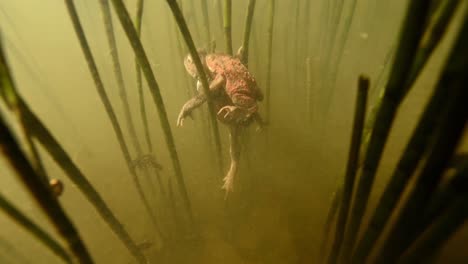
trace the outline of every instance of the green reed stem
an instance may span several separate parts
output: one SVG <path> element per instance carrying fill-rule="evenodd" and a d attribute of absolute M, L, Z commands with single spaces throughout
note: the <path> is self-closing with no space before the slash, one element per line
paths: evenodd
<path fill-rule="evenodd" d="M 108 224 L 111 229 L 135 257 L 140 260 L 139 263 L 146 263 L 145 258 L 139 250 L 128 234 L 123 225 L 119 222 L 97 191 L 86 178 L 84 175 L 71 159 L 67 153 L 34 113 L 30 109 L 17 92 L 13 82 L 2 50 L 0 53 L 1 85 L 0 94 L 5 102 L 15 111 L 20 113 L 25 132 L 32 137 L 36 138 L 57 163 L 66 173 L 70 180 L 75 184 L 88 200 L 95 208 L 104 221 Z M 42 179 L 43 184 L 48 186 L 48 182 L 46 182 Z"/>
<path fill-rule="evenodd" d="M 459 1 L 455 0 L 447 0 L 440 3 L 431 15 L 427 24 L 427 28 L 424 33 L 419 44 L 419 48 L 409 74 L 405 86 L 403 93 L 403 97 L 405 96 L 414 83 L 434 50 L 438 45 L 445 34 L 448 24 L 453 16 L 456 7 Z M 371 128 L 375 121 L 375 116 L 379 108 L 380 108 L 383 95 L 382 93 L 377 102 L 372 108 L 367 122 L 366 123 L 366 127 L 364 135 L 363 149 L 366 150 L 370 138 Z"/>
<path fill-rule="evenodd" d="M 464 194 L 457 198 L 449 207 L 445 212 L 436 218 L 433 223 L 422 235 L 418 240 L 417 244 L 412 247 L 409 252 L 401 257 L 398 263 L 406 264 L 419 263 L 429 263 L 432 258 L 445 242 L 459 230 L 465 224 L 468 217 L 468 195 Z"/>
<path fill-rule="evenodd" d="M 115 113 L 105 90 L 94 59 L 79 19 L 73 0 L 66 0 L 66 3 L 69 14 L 73 24 L 74 29 L 80 43 L 80 45 L 89 69 L 95 84 L 96 89 L 100 97 L 117 138 L 120 147 L 136 187 L 139 195 L 143 202 L 143 204 L 151 219 L 156 231 L 161 234 L 159 226 L 146 197 L 144 193 L 131 158 L 129 151 L 124 139 L 123 134 Z"/>
<path fill-rule="evenodd" d="M 68 263 L 72 263 L 72 259 L 67 252 L 61 245 L 39 226 L 31 220 L 18 209 L 9 201 L 2 195 L 0 193 L 0 208 L 16 223 L 25 229 L 30 233 L 37 239 L 42 243 L 56 255 L 61 258 L 64 262 Z"/>
<path fill-rule="evenodd" d="M 207 96 L 208 100 L 207 101 L 210 117 L 212 133 L 213 133 L 216 150 L 216 155 L 218 160 L 219 168 L 223 169 L 222 158 L 221 143 L 217 121 L 212 100 L 210 94 L 208 80 L 204 68 L 202 64 L 194 43 L 189 31 L 187 25 L 178 5 L 176 1 L 172 0 L 166 0 L 172 12 L 182 34 L 187 45 L 193 60 L 196 66 L 198 74 L 200 76 L 204 92 Z"/>
<path fill-rule="evenodd" d="M 364 76 L 360 76 L 359 79 L 358 87 L 352 132 L 349 152 L 345 175 L 343 194 L 336 227 L 334 244 L 333 243 L 328 263 L 336 263 L 338 259 L 345 231 L 347 219 L 351 203 L 353 189 L 358 168 L 359 152 L 361 144 L 362 134 L 365 117 L 369 85 L 369 79 Z"/>
<path fill-rule="evenodd" d="M 400 260 L 404 263 L 422 263 L 434 256 L 434 249 L 438 249 L 441 245 L 468 217 L 466 207 L 463 209 L 458 206 L 465 206 L 468 201 L 466 194 L 468 190 L 468 161 L 465 160 L 460 168 L 451 179 L 447 187 L 440 191 L 431 201 L 430 206 L 426 211 L 424 215 L 424 223 L 418 226 L 419 231 L 417 237 L 410 248 L 406 252 Z M 435 232 L 438 228 L 440 230 Z M 447 216 L 451 214 L 453 216 Z M 461 211 L 462 215 L 459 214 Z"/>
<path fill-rule="evenodd" d="M 142 157 L 142 152 L 140 144 L 138 140 L 134 125 L 133 117 L 132 117 L 126 89 L 120 64 L 117 46 L 115 38 L 113 25 L 112 20 L 111 13 L 108 0 L 99 0 L 103 17 L 105 28 L 107 38 L 113 65 L 113 70 L 117 81 L 117 85 L 122 105 L 126 123 L 127 123 L 128 131 L 132 141 L 137 153 L 138 157 Z"/>
<path fill-rule="evenodd" d="M 327 214 L 324 227 L 323 229 L 322 240 L 319 253 L 319 258 L 318 263 L 322 263 L 326 255 L 326 251 L 330 236 L 331 236 L 331 229 L 333 225 L 333 221 L 341 205 L 340 202 L 342 201 L 343 191 L 343 182 L 339 181 L 336 189 L 332 194 L 330 205 Z"/>
<path fill-rule="evenodd" d="M 430 138 L 434 134 L 434 130 L 441 113 L 446 106 L 449 94 L 446 84 L 447 74 L 447 70 L 442 74 L 442 78 L 437 85 L 417 125 L 389 181 L 377 205 L 376 209 L 370 219 L 369 225 L 365 230 L 362 238 L 357 245 L 352 261 L 355 263 L 362 263 L 369 254 L 388 221 L 407 185 L 411 176 L 415 172 L 418 165 L 422 159 L 425 152 L 428 148 Z"/>
<path fill-rule="evenodd" d="M 129 16 L 128 12 L 122 0 L 112 0 L 113 5 L 118 17 L 137 58 L 146 80 L 155 104 L 163 131 L 168 150 L 172 161 L 175 174 L 178 184 L 179 190 L 191 222 L 194 222 L 192 210 L 181 167 L 175 144 L 164 103 L 158 84 L 153 73 L 145 51 L 139 39 L 136 31 Z"/>
<path fill-rule="evenodd" d="M 5 157 L 12 168 L 16 173 L 20 180 L 27 188 L 41 208 L 46 214 L 49 220 L 54 226 L 58 232 L 64 239 L 67 242 L 68 246 L 80 263 L 87 264 L 94 263 L 77 230 L 60 205 L 48 186 L 47 186 L 36 172 L 22 152 L 20 147 L 10 130 L 0 117 L 0 148 L 1 154 Z"/>
<path fill-rule="evenodd" d="M 231 20 L 232 12 L 232 1 L 230 0 L 224 0 L 224 8 L 223 25 L 225 37 L 226 52 L 230 55 L 234 54 L 233 53 L 232 42 L 232 32 L 231 28 L 232 18 Z"/>
<path fill-rule="evenodd" d="M 351 253 L 352 247 L 356 240 L 356 236 L 363 216 L 367 206 L 368 200 L 378 166 L 394 119 L 398 108 L 402 100 L 404 92 L 404 87 L 411 65 L 414 60 L 418 45 L 424 29 L 424 22 L 427 16 L 427 12 L 429 3 L 424 0 L 416 0 L 410 2 L 400 35 L 400 40 L 390 78 L 385 90 L 382 106 L 378 111 L 375 125 L 370 140 L 369 146 L 365 156 L 356 193 L 354 206 L 351 215 L 349 225 L 349 231 L 344 241 L 343 256 L 346 262 L 349 258 Z"/>
<path fill-rule="evenodd" d="M 247 10 L 245 21 L 244 31 L 242 45 L 243 51 L 241 60 L 247 67 L 248 65 L 249 51 L 249 45 L 251 32 L 253 17 L 254 12 L 255 8 L 256 0 L 249 0 Z"/>
<path fill-rule="evenodd" d="M 268 0 L 268 16 L 267 47 L 267 72 L 266 76 L 265 95 L 265 107 L 266 109 L 265 120 L 268 124 L 270 122 L 271 94 L 271 81 L 272 61 L 272 57 L 273 35 L 274 24 L 275 4 L 275 0 Z"/>
<path fill-rule="evenodd" d="M 204 26 L 206 34 L 206 46 L 210 48 L 210 44 L 212 40 L 212 37 L 210 27 L 210 23 L 209 19 L 207 1 L 209 0 L 202 0 L 201 2 L 202 8 L 202 12 L 203 16 Z M 212 49 L 207 49 L 210 50 Z"/>
<path fill-rule="evenodd" d="M 380 253 L 376 259 L 381 263 L 392 263 L 409 245 L 417 232 L 419 224 L 419 216 L 423 215 L 423 211 L 427 206 L 427 202 L 436 190 L 438 184 L 441 180 L 443 173 L 460 141 L 468 118 L 468 113 L 466 110 L 466 103 L 468 100 L 468 91 L 466 87 L 468 80 L 466 73 L 468 62 L 466 59 L 468 55 L 468 20 L 466 15 L 464 18 L 464 24 L 451 55 L 444 75 L 440 81 L 445 88 L 449 90 L 449 95 L 448 104 L 443 111 L 437 127 L 438 128 L 432 142 L 430 151 L 425 161 L 425 165 L 416 179 L 415 186 L 410 192 L 406 202 L 399 211 L 399 216 L 392 227 L 388 237 L 385 242 Z"/>
<path fill-rule="evenodd" d="M 138 59 L 135 57 L 136 76 L 137 86 L 139 101 L 140 109 L 140 113 L 143 124 L 145 135 L 146 142 L 150 153 L 153 153 L 153 147 L 150 134 L 148 123 L 148 119 L 146 111 L 145 99 L 144 96 L 142 78 L 141 69 L 138 63 Z M 138 37 L 141 38 L 142 19 L 143 15 L 144 5 L 144 0 L 138 0 L 137 4 L 137 8 L 135 22 L 135 26 L 137 33 Z"/>

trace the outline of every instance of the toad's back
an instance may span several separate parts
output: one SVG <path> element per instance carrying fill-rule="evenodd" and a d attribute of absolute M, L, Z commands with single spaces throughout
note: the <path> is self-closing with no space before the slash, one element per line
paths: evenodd
<path fill-rule="evenodd" d="M 257 84 L 254 78 L 245 65 L 242 64 L 240 60 L 231 56 L 223 54 L 210 54 L 206 56 L 206 64 L 211 72 L 215 75 L 222 75 L 226 81 L 226 85 L 225 89 L 228 96 L 232 98 L 236 96 L 244 96 L 254 100 L 261 100 L 261 94 L 257 88 Z"/>

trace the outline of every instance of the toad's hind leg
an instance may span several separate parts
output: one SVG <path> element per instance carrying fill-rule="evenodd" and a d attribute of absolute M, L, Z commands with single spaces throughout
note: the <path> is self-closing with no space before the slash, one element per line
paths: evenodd
<path fill-rule="evenodd" d="M 230 125 L 230 152 L 231 162 L 229 170 L 223 180 L 225 184 L 221 187 L 226 191 L 225 198 L 226 199 L 229 193 L 233 191 L 233 184 L 234 178 L 237 173 L 240 156 L 241 147 L 240 140 L 240 126 Z"/>

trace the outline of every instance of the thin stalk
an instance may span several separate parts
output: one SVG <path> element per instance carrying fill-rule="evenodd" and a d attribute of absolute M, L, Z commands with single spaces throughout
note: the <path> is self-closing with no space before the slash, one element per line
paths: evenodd
<path fill-rule="evenodd" d="M 224 29 L 223 16 L 223 12 L 222 1 L 224 0 L 213 0 L 215 3 L 218 15 L 219 23 L 222 31 Z"/>
<path fill-rule="evenodd" d="M 9 164 L 16 173 L 20 180 L 25 186 L 45 213 L 58 232 L 64 239 L 67 243 L 69 248 L 80 263 L 87 264 L 94 263 L 77 230 L 49 188 L 36 173 L 34 169 L 22 152 L 18 143 L 9 129 L 0 117 L 0 149 L 1 153 L 7 160 Z"/>
<path fill-rule="evenodd" d="M 30 233 L 50 250 L 57 256 L 67 263 L 72 263 L 72 260 L 67 251 L 55 240 L 45 231 L 31 220 L 18 209 L 9 201 L 2 195 L 0 193 L 0 208 L 16 223 L 25 229 Z"/>
<path fill-rule="evenodd" d="M 312 99 L 313 101 L 312 92 L 312 87 L 311 72 L 310 57 L 307 57 L 305 61 L 306 77 L 305 81 L 306 95 L 305 100 L 306 98 L 306 112 L 307 120 L 310 124 L 312 122 L 313 118 L 312 119 L 313 114 L 312 107 L 313 109 Z"/>
<path fill-rule="evenodd" d="M 34 113 L 30 109 L 17 92 L 12 79 L 2 50 L 0 52 L 0 75 L 2 78 L 0 94 L 5 102 L 15 111 L 20 113 L 25 132 L 32 137 L 38 140 L 57 163 L 66 173 L 70 180 L 75 184 L 88 200 L 95 208 L 104 221 L 108 224 L 111 229 L 130 251 L 139 261 L 139 263 L 147 263 L 144 257 L 123 226 L 117 219 L 99 194 L 72 160 L 67 153 Z M 48 186 L 48 182 L 42 183 Z"/>
<path fill-rule="evenodd" d="M 468 218 L 468 195 L 465 194 L 457 198 L 449 207 L 445 212 L 435 219 L 433 223 L 422 235 L 418 240 L 418 242 L 411 248 L 409 252 L 401 257 L 398 263 L 406 264 L 417 263 L 428 263 L 445 242 L 463 226 Z"/>
<path fill-rule="evenodd" d="M 465 58 L 468 56 L 468 19 L 465 19 L 464 27 L 461 32 L 460 38 L 453 50 L 453 59 L 448 66 L 447 75 L 442 79 L 444 87 L 449 90 L 450 96 L 448 106 L 444 110 L 438 125 L 438 130 L 431 145 L 431 150 L 425 162 L 425 165 L 416 179 L 415 186 L 411 191 L 406 202 L 399 211 L 400 213 L 397 219 L 391 229 L 389 236 L 385 241 L 381 251 L 377 258 L 378 263 L 393 263 L 409 245 L 417 232 L 417 227 L 419 223 L 418 217 L 422 215 L 425 208 L 427 208 L 427 202 L 434 193 L 446 167 L 448 164 L 462 136 L 468 117 L 468 113 L 466 110 L 466 103 L 468 100 L 468 95 L 466 71 L 468 64 Z"/>
<path fill-rule="evenodd" d="M 370 140 L 369 147 L 366 153 L 359 180 L 356 193 L 354 206 L 351 215 L 349 225 L 349 231 L 344 241 L 343 256 L 346 262 L 349 258 L 351 253 L 352 247 L 356 240 L 356 236 L 363 216 L 367 206 L 368 200 L 378 166 L 395 116 L 402 99 L 404 85 L 411 65 L 414 60 L 418 44 L 422 35 L 429 5 L 428 1 L 422 0 L 415 0 L 410 2 L 400 35 L 400 40 L 389 81 L 386 87 L 382 106 L 378 111 L 375 125 Z"/>
<path fill-rule="evenodd" d="M 335 238 L 330 255 L 328 263 L 336 263 L 338 259 L 345 231 L 347 218 L 351 202 L 353 189 L 358 168 L 359 152 L 361 144 L 362 134 L 365 117 L 369 84 L 369 78 L 360 75 L 359 80 L 354 117 L 348 160 L 344 179 L 344 189 L 335 232 Z"/>
<path fill-rule="evenodd" d="M 275 7 L 275 0 L 269 0 L 268 11 L 268 20 L 269 22 L 267 36 L 267 72 L 266 76 L 265 95 L 265 107 L 266 109 L 265 120 L 268 124 L 270 121 L 270 110 L 271 106 L 270 106 L 271 82 L 272 60 L 272 56 L 273 34 L 274 21 Z"/>
<path fill-rule="evenodd" d="M 355 252 L 352 259 L 353 263 L 363 263 L 386 225 L 402 194 L 410 178 L 413 174 L 428 148 L 429 140 L 433 134 L 435 125 L 436 125 L 442 111 L 446 105 L 448 99 L 449 91 L 446 86 L 447 78 L 450 73 L 446 70 L 443 74 L 432 95 L 397 165 L 380 199 L 367 227 L 364 232 L 362 238 L 357 245 Z"/>
<path fill-rule="evenodd" d="M 193 223 L 193 214 L 181 167 L 174 140 L 168 119 L 163 99 L 160 92 L 159 86 L 152 71 L 150 64 L 145 51 L 139 39 L 136 31 L 129 16 L 128 12 L 122 0 L 112 0 L 113 5 L 123 28 L 132 47 L 137 58 L 146 80 L 156 106 L 168 149 L 172 161 L 175 174 L 183 201 L 191 222 Z"/>
<path fill-rule="evenodd" d="M 141 157 L 142 153 L 141 147 L 135 130 L 133 118 L 131 114 L 130 105 L 128 101 L 127 90 L 125 86 L 119 58 L 117 46 L 115 38 L 113 25 L 112 20 L 111 13 L 108 0 L 100 0 L 99 2 L 100 4 L 107 38 L 113 65 L 113 70 L 117 81 L 117 85 L 122 105 L 126 123 L 128 128 L 128 132 L 135 148 L 137 153 L 138 157 Z"/>
<path fill-rule="evenodd" d="M 125 119 L 130 137 L 137 154 L 136 162 L 137 162 L 145 158 L 139 141 L 136 132 L 132 115 L 131 114 L 130 105 L 128 101 L 127 93 L 120 64 L 117 46 L 115 38 L 110 8 L 108 0 L 100 0 L 100 3 L 109 46 L 113 64 L 113 68 L 116 79 L 120 97 L 124 112 Z M 142 173 L 150 184 L 151 192 L 156 195 L 154 184 L 151 184 L 151 177 L 147 166 L 142 166 Z M 158 170 L 154 169 L 157 178 L 160 178 Z M 161 190 L 164 186 L 159 186 Z M 162 180 L 158 179 L 159 183 Z"/>
<path fill-rule="evenodd" d="M 176 1 L 172 0 L 166 0 L 172 12 L 182 34 L 187 45 L 191 55 L 196 67 L 202 83 L 203 91 L 207 96 L 207 101 L 210 117 L 210 123 L 214 139 L 219 168 L 221 169 L 223 168 L 222 159 L 221 143 L 217 121 L 216 117 L 216 113 L 214 110 L 213 102 L 210 95 L 208 80 L 203 66 L 190 33 L 184 18 Z"/>
<path fill-rule="evenodd" d="M 241 60 L 247 67 L 248 65 L 249 51 L 249 45 L 251 32 L 253 17 L 254 12 L 255 8 L 256 0 L 249 0 L 247 10 L 245 21 L 244 31 L 242 45 L 243 51 Z"/>
<path fill-rule="evenodd" d="M 209 0 L 202 0 L 201 2 L 202 8 L 202 12 L 203 16 L 204 26 L 206 34 L 206 47 L 210 47 L 211 46 L 210 44 L 212 40 L 211 32 L 210 28 L 210 24 L 208 12 L 207 1 Z M 209 49 L 207 50 L 212 50 L 210 49 Z"/>
<path fill-rule="evenodd" d="M 341 61 L 348 39 L 349 33 L 353 20 L 356 9 L 357 0 L 353 0 L 350 2 L 350 6 L 348 14 L 344 17 L 343 22 L 344 27 L 341 34 L 336 33 L 338 36 L 336 52 L 338 53 L 334 62 L 336 62 L 331 64 L 330 73 L 330 81 L 329 85 L 330 93 L 330 97 L 328 98 L 333 98 L 333 92 L 334 92 L 339 68 Z M 332 42 L 332 46 L 334 46 L 335 42 Z M 332 59 L 330 56 L 330 60 Z"/>
<path fill-rule="evenodd" d="M 143 122 L 144 131 L 145 133 L 145 137 L 149 152 L 153 154 L 153 147 L 151 139 L 150 134 L 148 123 L 148 119 L 146 111 L 145 100 L 144 96 L 142 78 L 141 69 L 138 63 L 137 57 L 136 59 L 135 57 L 136 76 L 138 95 L 139 99 L 140 111 L 141 118 Z M 137 9 L 135 21 L 135 27 L 137 32 L 138 38 L 142 39 L 141 38 L 142 19 L 143 15 L 144 5 L 144 0 L 138 0 L 137 5 Z"/>
<path fill-rule="evenodd" d="M 68 11 L 73 24 L 73 26 L 89 69 L 95 84 L 95 87 L 100 97 L 117 138 L 120 147 L 136 187 L 139 195 L 143 202 L 145 208 L 148 213 L 157 232 L 160 234 L 160 230 L 157 221 L 154 216 L 148 201 L 144 193 L 140 182 L 136 172 L 127 146 L 123 137 L 123 134 L 115 113 L 105 90 L 94 59 L 79 19 L 73 0 L 65 0 Z"/>
<path fill-rule="evenodd" d="M 404 97 L 416 80 L 427 61 L 444 36 L 451 18 L 452 18 L 459 0 L 448 0 L 446 1 L 442 1 L 431 15 L 425 32 L 421 39 L 417 53 L 404 88 L 403 97 Z M 375 121 L 375 116 L 381 104 L 381 95 L 377 102 L 371 110 L 368 121 L 366 123 L 366 127 L 364 135 L 363 150 L 367 149 L 368 142 L 370 137 L 371 129 Z"/>
<path fill-rule="evenodd" d="M 232 1 L 230 0 L 224 0 L 224 11 L 223 22 L 223 26 L 225 37 L 226 52 L 230 55 L 234 54 L 233 53 L 232 42 L 231 21 L 232 23 L 231 15 L 232 17 Z"/>
<path fill-rule="evenodd" d="M 325 256 L 327 246 L 329 241 L 333 221 L 341 205 L 340 203 L 342 199 L 343 193 L 343 183 L 340 181 L 338 184 L 338 186 L 334 192 L 333 192 L 330 204 L 325 222 L 324 229 L 323 227 L 322 242 L 320 247 L 319 256 L 319 263 L 322 263 L 326 255 Z"/>
<path fill-rule="evenodd" d="M 116 217 L 99 193 L 92 185 L 56 139 L 49 131 L 40 120 L 30 109 L 22 99 L 20 99 L 20 107 L 25 116 L 25 122 L 30 132 L 40 143 L 62 169 L 73 183 L 74 183 L 96 210 L 103 220 L 126 247 L 133 256 L 141 263 L 147 263 L 144 256 L 123 225 Z"/>

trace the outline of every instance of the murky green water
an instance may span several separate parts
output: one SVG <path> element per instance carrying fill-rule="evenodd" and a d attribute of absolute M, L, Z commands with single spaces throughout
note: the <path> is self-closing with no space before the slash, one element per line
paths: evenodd
<path fill-rule="evenodd" d="M 408 1 L 358 1 L 335 82 L 327 83 L 326 52 L 332 44 L 331 62 L 337 53 L 338 42 L 327 43 L 327 31 L 334 26 L 323 24 L 327 1 L 277 1 L 274 22 L 271 91 L 271 118 L 265 130 L 258 133 L 251 126 L 244 137 L 240 169 L 235 181 L 234 191 L 226 201 L 221 187 L 226 167 L 221 173 L 218 167 L 210 134 L 200 110 L 180 128 L 175 125 L 180 108 L 195 90 L 195 81 L 189 79 L 183 67 L 183 57 L 187 52 L 171 13 L 164 0 L 145 1 L 142 29 L 142 42 L 161 90 L 175 141 L 194 214 L 195 226 L 190 225 L 178 192 L 171 163 L 155 106 L 145 82 L 144 93 L 152 141 L 158 162 L 162 165 L 161 178 L 167 197 L 172 185 L 175 210 L 165 200 L 154 174 L 138 173 L 165 239 L 159 237 L 139 197 L 108 118 L 96 91 L 63 1 L 23 1 L 5 0 L 0 3 L 0 31 L 18 89 L 30 106 L 53 133 L 104 199 L 137 243 L 150 242 L 143 251 L 151 263 L 319 263 L 324 224 L 332 193 L 338 180 L 343 176 L 347 157 L 358 74 L 364 73 L 371 78 L 370 105 L 374 104 L 382 85 L 376 85 L 374 81 L 382 77 L 381 84 L 386 82 L 384 62 L 396 44 L 401 21 Z M 401 107 L 386 146 L 371 197 L 370 210 L 377 201 L 431 92 L 455 36 L 458 24 L 453 22 L 445 39 L 432 57 Z M 65 189 L 60 201 L 79 230 L 96 263 L 137 263 L 77 188 L 41 147 L 40 152 L 49 176 L 63 181 Z M 109 97 L 118 117 L 132 156 L 136 156 L 125 121 L 98 1 L 74 1 Z M 0 213 L 0 263 L 60 263 L 59 259 L 8 218 Z M 139 141 L 148 154 L 137 94 L 134 54 L 114 12 L 114 26 L 125 83 Z M 261 88 L 265 91 L 267 66 L 268 0 L 260 0 L 256 3 L 250 49 L 250 68 Z M 54 229 L 6 164 L 5 159 L 0 159 L 0 191 L 46 230 L 55 235 Z M 201 1 L 183 0 L 183 9 L 197 47 L 207 47 L 206 28 L 203 21 Z M 465 226 L 443 249 L 438 257 L 439 263 L 462 263 L 468 259 L 468 253 L 462 250 L 468 239 Z M 247 0 L 233 1 L 232 19 L 233 47 L 236 51 L 242 40 Z M 223 30 L 218 8 L 219 1 L 208 0 L 209 26 L 218 51 L 224 51 Z M 228 129 L 220 124 L 224 164 L 228 164 Z M 136 10 L 136 0 L 124 1 L 133 18 Z M 349 1 L 344 1 L 343 17 L 352 11 Z M 339 32 L 344 30 L 346 23 L 342 21 L 338 26 Z M 260 114 L 265 115 L 265 105 L 260 103 Z M 466 137 L 460 151 L 468 148 Z M 306 61 L 310 61 L 308 77 Z M 331 6 L 340 1 L 328 1 Z"/>

